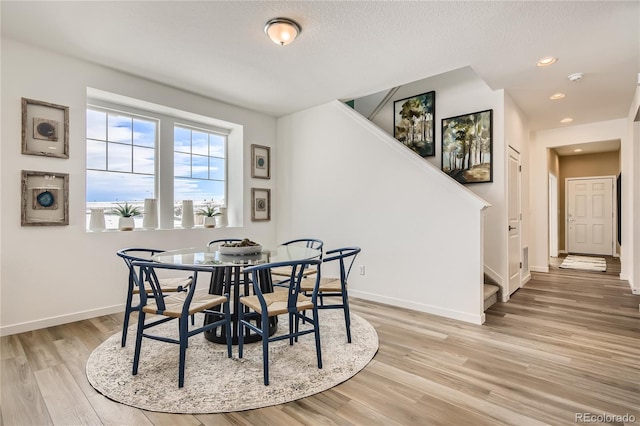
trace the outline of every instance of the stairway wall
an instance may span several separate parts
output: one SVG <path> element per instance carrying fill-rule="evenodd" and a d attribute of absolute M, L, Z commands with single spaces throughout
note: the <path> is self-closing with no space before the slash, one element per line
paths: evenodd
<path fill-rule="evenodd" d="M 353 296 L 480 324 L 484 321 L 483 304 L 483 211 L 489 204 L 468 189 L 449 178 L 428 162 L 408 150 L 394 139 L 347 106 L 337 101 L 283 117 L 278 120 L 278 147 L 273 159 L 279 178 L 279 187 L 273 201 L 277 214 L 278 237 L 281 242 L 289 238 L 316 237 L 324 240 L 326 249 L 349 245 L 359 245 L 363 248 L 350 279 L 350 292 Z M 365 269 L 365 275 L 359 275 L 361 264 Z M 324 274 L 336 273 L 327 269 Z"/>

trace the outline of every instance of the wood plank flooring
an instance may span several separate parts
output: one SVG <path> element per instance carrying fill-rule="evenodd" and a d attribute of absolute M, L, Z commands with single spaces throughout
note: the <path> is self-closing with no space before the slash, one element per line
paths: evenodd
<path fill-rule="evenodd" d="M 627 283 L 619 280 L 613 269 L 606 273 L 560 270 L 552 265 L 549 273 L 532 273 L 532 280 L 514 294 L 508 303 L 496 303 L 487 312 L 486 325 L 480 326 L 360 300 L 352 300 L 353 311 L 370 321 L 379 333 L 380 348 L 370 365 L 350 380 L 322 393 L 283 405 L 236 413 L 200 415 L 176 415 L 148 412 L 115 403 L 96 392 L 88 383 L 84 374 L 84 365 L 90 352 L 108 337 L 120 330 L 122 317 L 113 315 L 1 338 L 1 367 L 0 426 L 59 425 L 417 425 L 575 425 L 577 413 L 599 416 L 627 415 L 628 423 L 640 424 L 640 297 L 632 295 Z M 624 424 L 617 418 L 606 418 L 600 424 Z"/>

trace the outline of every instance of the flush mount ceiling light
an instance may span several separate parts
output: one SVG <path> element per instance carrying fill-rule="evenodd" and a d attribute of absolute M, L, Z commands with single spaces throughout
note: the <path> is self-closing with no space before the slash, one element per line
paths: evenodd
<path fill-rule="evenodd" d="M 551 100 L 556 100 L 561 99 L 565 97 L 565 94 L 563 93 L 557 92 L 559 93 L 556 93 L 551 96 L 550 97 Z"/>
<path fill-rule="evenodd" d="M 550 56 L 549 56 L 541 58 L 537 63 L 538 68 L 539 67 L 543 67 L 548 66 L 556 62 L 557 60 L 557 58 Z"/>
<path fill-rule="evenodd" d="M 274 18 L 267 22 L 264 29 L 265 32 L 273 42 L 282 46 L 290 44 L 301 32 L 301 26 L 294 21 L 286 18 Z"/>
<path fill-rule="evenodd" d="M 577 148 L 572 151 L 577 152 L 581 152 L 584 150 L 580 148 Z"/>
<path fill-rule="evenodd" d="M 572 122 L 574 120 L 571 118 L 563 118 L 563 119 L 559 121 L 564 124 Z"/>
<path fill-rule="evenodd" d="M 578 81 L 582 79 L 584 75 L 583 73 L 577 72 L 579 73 L 570 74 L 567 78 L 571 81 L 573 82 Z"/>

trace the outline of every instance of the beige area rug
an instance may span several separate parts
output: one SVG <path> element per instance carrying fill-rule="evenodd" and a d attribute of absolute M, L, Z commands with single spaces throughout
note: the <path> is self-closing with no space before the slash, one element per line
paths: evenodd
<path fill-rule="evenodd" d="M 602 257 L 579 256 L 573 255 L 568 255 L 561 264 L 558 268 L 567 269 L 584 270 L 591 271 L 606 272 L 606 259 Z"/>
<path fill-rule="evenodd" d="M 263 385 L 262 351 L 260 342 L 245 345 L 243 360 L 238 358 L 237 346 L 233 346 L 233 358 L 226 358 L 226 346 L 207 341 L 202 334 L 192 337 L 187 350 L 185 387 L 178 389 L 178 345 L 143 339 L 139 371 L 135 377 L 131 373 L 136 331 L 135 326 L 129 329 L 130 338 L 125 348 L 120 347 L 120 333 L 112 336 L 95 349 L 87 361 L 86 374 L 90 383 L 98 392 L 115 401 L 146 410 L 171 413 L 216 413 L 246 410 L 285 403 L 327 390 L 352 377 L 369 363 L 378 350 L 378 336 L 372 325 L 361 317 L 351 314 L 352 344 L 347 344 L 343 310 L 321 310 L 320 317 L 323 369 L 318 369 L 313 334 L 303 336 L 291 347 L 286 340 L 270 343 L 270 386 Z M 155 328 L 156 332 L 177 337 L 177 322 L 172 321 Z M 289 330 L 286 316 L 280 316 L 279 330 Z"/>

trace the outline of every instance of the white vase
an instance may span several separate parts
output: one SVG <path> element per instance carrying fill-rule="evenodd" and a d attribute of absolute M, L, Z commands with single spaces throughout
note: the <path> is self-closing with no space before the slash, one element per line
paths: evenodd
<path fill-rule="evenodd" d="M 227 208 L 223 207 L 219 207 L 218 212 L 221 214 L 215 217 L 216 227 L 225 227 L 228 225 L 227 218 Z"/>
<path fill-rule="evenodd" d="M 89 227 L 91 231 L 98 232 L 105 230 L 105 219 L 104 214 L 105 208 L 90 208 L 90 222 Z"/>
<path fill-rule="evenodd" d="M 143 220 L 143 228 L 152 230 L 158 228 L 157 200 L 152 198 L 152 199 L 144 199 Z"/>
<path fill-rule="evenodd" d="M 119 220 L 118 224 L 119 230 L 124 231 L 132 231 L 135 227 L 135 222 L 133 217 L 120 217 Z"/>
<path fill-rule="evenodd" d="M 204 222 L 203 224 L 205 228 L 212 228 L 216 227 L 216 221 L 217 217 L 211 216 L 205 216 L 204 218 Z"/>
<path fill-rule="evenodd" d="M 181 223 L 183 228 L 193 228 L 194 224 L 194 217 L 193 200 L 183 200 L 182 213 L 182 221 Z"/>

